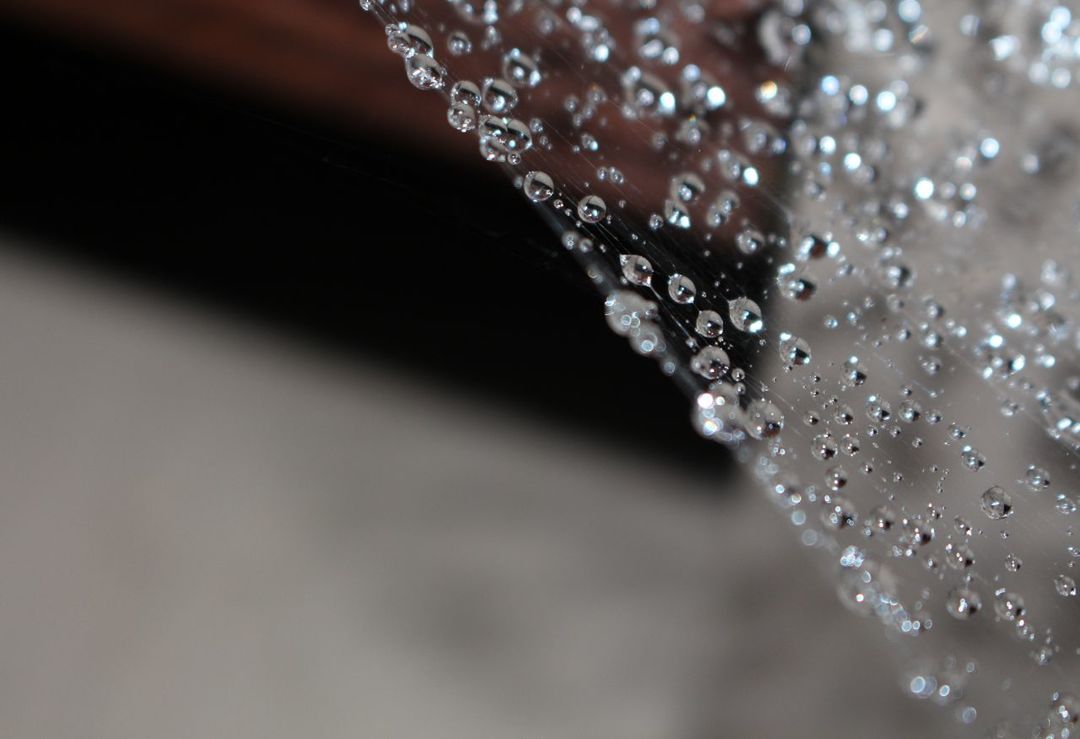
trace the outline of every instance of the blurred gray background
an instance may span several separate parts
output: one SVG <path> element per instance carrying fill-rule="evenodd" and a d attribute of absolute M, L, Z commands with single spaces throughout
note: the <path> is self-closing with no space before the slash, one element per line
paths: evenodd
<path fill-rule="evenodd" d="M 0 250 L 0 441 L 0 677 L 0 736 L 106 739 L 157 737 L 567 737 L 930 736 L 934 709 L 902 698 L 878 623 L 859 621 L 840 607 L 829 579 L 808 566 L 793 533 L 747 480 L 712 478 L 529 416 L 447 394 L 378 364 L 337 359 L 71 266 L 27 256 L 26 250 Z M 739 488 L 734 495 L 713 496 L 717 486 Z"/>

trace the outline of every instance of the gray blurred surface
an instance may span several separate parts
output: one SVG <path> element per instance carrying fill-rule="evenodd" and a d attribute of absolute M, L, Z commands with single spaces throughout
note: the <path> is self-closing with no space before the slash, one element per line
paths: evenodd
<path fill-rule="evenodd" d="M 838 604 L 829 581 L 806 563 L 795 535 L 755 492 L 710 496 L 716 486 L 753 486 L 736 479 L 707 480 L 607 447 L 601 442 L 420 386 L 379 365 L 345 364 L 82 273 L 0 252 L 0 585 L 0 736 L 96 739 L 192 737 L 671 737 L 928 735 L 929 708 L 902 699 L 877 624 L 850 617 Z"/>

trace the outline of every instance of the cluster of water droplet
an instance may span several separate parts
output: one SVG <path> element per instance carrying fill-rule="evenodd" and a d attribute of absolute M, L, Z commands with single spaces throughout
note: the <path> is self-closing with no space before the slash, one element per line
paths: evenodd
<path fill-rule="evenodd" d="M 504 168 L 603 292 L 607 324 L 688 391 L 693 425 L 703 437 L 731 447 L 751 468 L 803 544 L 834 564 L 840 600 L 854 612 L 880 618 L 912 666 L 903 683 L 910 695 L 949 706 L 959 721 L 1005 737 L 1033 726 L 1047 736 L 1076 731 L 1080 638 L 1072 520 L 1080 491 L 1080 288 L 1072 272 L 1080 198 L 1074 77 L 1080 58 L 1080 25 L 1065 2 L 969 0 L 932 5 L 915 0 L 782 0 L 732 19 L 699 2 L 462 0 L 424 5 L 367 0 L 414 87 L 443 94 L 451 127 L 476 138 L 482 158 Z"/>

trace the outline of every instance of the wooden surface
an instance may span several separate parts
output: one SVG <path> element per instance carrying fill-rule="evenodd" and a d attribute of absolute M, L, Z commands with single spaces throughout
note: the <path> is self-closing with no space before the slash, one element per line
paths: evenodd
<path fill-rule="evenodd" d="M 356 130 L 409 139 L 414 144 L 440 146 L 453 140 L 460 151 L 459 139 L 448 126 L 434 127 L 429 124 L 445 115 L 437 96 L 420 93 L 405 82 L 400 60 L 386 49 L 384 33 L 377 21 L 349 0 L 92 0 L 0 0 L 0 20 L 28 23 L 79 42 L 104 46 L 243 94 L 266 97 L 277 104 L 311 113 L 333 124 Z"/>

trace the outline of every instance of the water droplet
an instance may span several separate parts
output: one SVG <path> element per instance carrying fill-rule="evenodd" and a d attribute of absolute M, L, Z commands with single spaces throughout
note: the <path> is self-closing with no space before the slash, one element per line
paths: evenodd
<path fill-rule="evenodd" d="M 1011 622 L 1015 621 L 1023 617 L 1025 612 L 1023 599 L 1018 595 L 1003 588 L 999 588 L 995 593 L 994 609 L 998 616 L 1004 620 Z"/>
<path fill-rule="evenodd" d="M 623 276 L 632 284 L 640 286 L 650 286 L 653 274 L 653 268 L 648 259 L 643 256 L 637 255 L 620 255 L 620 261 Z"/>
<path fill-rule="evenodd" d="M 906 400 L 900 404 L 899 411 L 899 416 L 904 422 L 913 423 L 921 416 L 922 411 L 921 407 L 917 402 L 910 400 Z"/>
<path fill-rule="evenodd" d="M 822 522 L 828 527 L 834 530 L 840 530 L 855 526 L 858 520 L 857 510 L 847 498 L 839 495 L 831 494 L 825 502 L 825 509 L 821 515 Z"/>
<path fill-rule="evenodd" d="M 535 88 L 540 84 L 542 77 L 536 61 L 528 54 L 517 48 L 513 48 L 504 55 L 502 61 L 502 69 L 504 77 L 513 85 L 520 88 Z"/>
<path fill-rule="evenodd" d="M 852 356 L 844 361 L 843 370 L 843 376 L 846 382 L 852 385 L 858 386 L 863 384 L 868 377 L 866 367 L 859 361 L 858 357 Z"/>
<path fill-rule="evenodd" d="M 871 531 L 886 532 L 890 531 L 895 526 L 897 519 L 897 514 L 892 508 L 886 505 L 878 505 L 869 512 L 866 523 Z"/>
<path fill-rule="evenodd" d="M 1051 706 L 1048 718 L 1053 729 L 1064 729 L 1070 737 L 1074 729 L 1080 722 L 1080 699 L 1071 694 L 1056 692 L 1051 696 Z M 1059 734 L 1062 739 L 1066 739 L 1067 734 L 1063 732 Z"/>
<path fill-rule="evenodd" d="M 743 253 L 747 255 L 752 255 L 764 248 L 765 239 L 761 232 L 753 228 L 747 228 L 742 230 L 737 234 L 735 239 L 737 248 Z"/>
<path fill-rule="evenodd" d="M 812 439 L 811 446 L 811 452 L 814 457 L 820 461 L 824 461 L 835 457 L 838 451 L 838 445 L 834 437 L 829 432 L 817 435 Z"/>
<path fill-rule="evenodd" d="M 777 406 L 771 402 L 763 399 L 754 399 L 748 406 L 746 410 L 746 429 L 751 436 L 756 439 L 772 438 L 780 433 L 784 426 L 784 415 Z"/>
<path fill-rule="evenodd" d="M 666 199 L 664 205 L 664 219 L 670 224 L 681 229 L 688 229 L 692 225 L 689 212 L 685 206 L 678 201 L 671 199 Z"/>
<path fill-rule="evenodd" d="M 730 218 L 732 214 L 739 205 L 739 196 L 730 190 L 724 190 L 719 195 L 712 203 L 709 208 L 706 215 L 707 222 L 710 227 L 716 228 L 725 224 Z"/>
<path fill-rule="evenodd" d="M 577 208 L 577 213 L 581 220 L 587 223 L 598 223 L 606 217 L 607 211 L 606 203 L 599 196 L 593 195 L 588 195 L 580 199 Z"/>
<path fill-rule="evenodd" d="M 684 275 L 676 273 L 671 275 L 668 281 L 668 294 L 673 301 L 680 304 L 690 304 L 694 299 L 697 292 L 696 287 L 692 281 Z"/>
<path fill-rule="evenodd" d="M 696 399 L 692 420 L 695 428 L 703 437 L 727 444 L 736 444 L 745 437 L 745 415 L 740 407 L 740 395 L 735 386 L 728 382 L 720 381 L 711 384 L 706 392 L 700 394 Z"/>
<path fill-rule="evenodd" d="M 717 312 L 710 310 L 702 310 L 698 314 L 695 324 L 695 330 L 700 336 L 711 339 L 719 337 L 723 331 L 723 324 L 721 316 Z"/>
<path fill-rule="evenodd" d="M 1028 465 L 1025 475 L 1025 482 L 1029 489 L 1038 492 L 1050 486 L 1051 482 L 1049 475 L 1044 469 L 1034 465 Z"/>
<path fill-rule="evenodd" d="M 892 414 L 891 405 L 887 401 L 875 394 L 873 394 L 867 397 L 866 406 L 866 411 L 867 417 L 871 420 L 879 422 L 884 422 L 890 419 Z"/>
<path fill-rule="evenodd" d="M 691 369 L 697 374 L 710 380 L 716 380 L 730 368 L 730 360 L 727 353 L 721 347 L 711 346 L 706 346 L 691 359 Z"/>
<path fill-rule="evenodd" d="M 764 322 L 762 312 L 756 302 L 745 297 L 740 297 L 729 302 L 729 316 L 732 324 L 736 329 L 748 333 L 760 333 L 764 328 Z"/>
<path fill-rule="evenodd" d="M 406 73 L 409 80 L 414 87 L 423 90 L 433 90 L 441 88 L 444 84 L 445 70 L 434 58 L 423 54 L 414 54 L 405 60 Z"/>
<path fill-rule="evenodd" d="M 984 456 L 976 449 L 970 446 L 966 445 L 961 449 L 961 461 L 964 467 L 975 472 L 984 466 L 986 461 Z"/>
<path fill-rule="evenodd" d="M 518 94 L 512 85 L 506 80 L 499 78 L 486 78 L 484 82 L 482 96 L 484 108 L 491 113 L 498 115 L 505 114 L 514 108 L 518 102 Z"/>
<path fill-rule="evenodd" d="M 465 103 L 454 103 L 447 109 L 447 119 L 450 125 L 459 132 L 466 133 L 473 131 L 477 125 L 477 115 L 475 109 L 471 106 Z"/>
<path fill-rule="evenodd" d="M 827 485 L 830 489 L 835 491 L 845 487 L 848 481 L 848 475 L 846 469 L 841 466 L 834 466 L 827 469 L 825 475 L 825 480 Z"/>
<path fill-rule="evenodd" d="M 472 43 L 468 36 L 462 31 L 454 31 L 448 36 L 447 43 L 448 49 L 452 55 L 461 56 L 471 53 L 472 49 Z"/>
<path fill-rule="evenodd" d="M 963 587 L 958 587 L 949 592 L 946 599 L 946 610 L 953 617 L 960 620 L 966 620 L 972 617 L 980 610 L 982 605 L 981 598 L 976 591 Z"/>
<path fill-rule="evenodd" d="M 1007 571 L 1015 573 L 1021 569 L 1023 565 L 1022 559 L 1016 555 L 1011 553 L 1006 555 L 1005 560 L 1005 567 Z"/>
<path fill-rule="evenodd" d="M 811 359 L 811 349 L 809 343 L 802 339 L 786 333 L 781 333 L 778 345 L 779 353 L 783 361 L 791 365 L 802 366 L 808 364 Z"/>
<path fill-rule="evenodd" d="M 403 23 L 393 24 L 386 28 L 388 48 L 395 53 L 407 59 L 417 55 L 431 56 L 434 48 L 430 37 L 425 30 L 415 25 Z"/>
<path fill-rule="evenodd" d="M 812 259 L 818 259 L 825 256 L 834 254 L 838 251 L 838 247 L 835 242 L 831 243 L 818 235 L 811 234 L 804 237 L 799 243 L 797 253 L 799 258 L 804 261 Z"/>
<path fill-rule="evenodd" d="M 683 203 L 689 204 L 697 201 L 705 190 L 705 185 L 703 180 L 696 174 L 689 172 L 684 172 L 672 178 L 669 189 L 671 197 Z"/>
<path fill-rule="evenodd" d="M 1077 595 L 1077 587 L 1074 579 L 1067 575 L 1059 574 L 1054 579 L 1054 586 L 1057 593 L 1064 597 L 1073 597 Z"/>
<path fill-rule="evenodd" d="M 547 173 L 540 171 L 530 171 L 524 179 L 523 186 L 524 191 L 527 197 L 534 202 L 544 202 L 551 198 L 555 191 L 553 179 Z"/>
<path fill-rule="evenodd" d="M 450 98 L 453 103 L 463 103 L 468 105 L 475 109 L 480 107 L 482 102 L 480 89 L 475 83 L 465 80 L 456 82 L 451 88 Z"/>
<path fill-rule="evenodd" d="M 1001 487 L 996 485 L 987 489 L 981 496 L 981 507 L 984 513 L 992 520 L 1000 520 L 1012 515 L 1013 509 L 1011 497 L 1009 493 Z"/>
<path fill-rule="evenodd" d="M 779 268 L 777 276 L 777 286 L 782 296 L 786 299 L 800 301 L 807 300 L 813 296 L 816 291 L 815 284 L 803 276 L 794 264 L 785 264 Z"/>
<path fill-rule="evenodd" d="M 970 548 L 965 545 L 956 545 L 949 543 L 945 548 L 945 557 L 946 561 L 952 569 L 963 570 L 969 568 L 974 564 L 974 556 Z"/>

